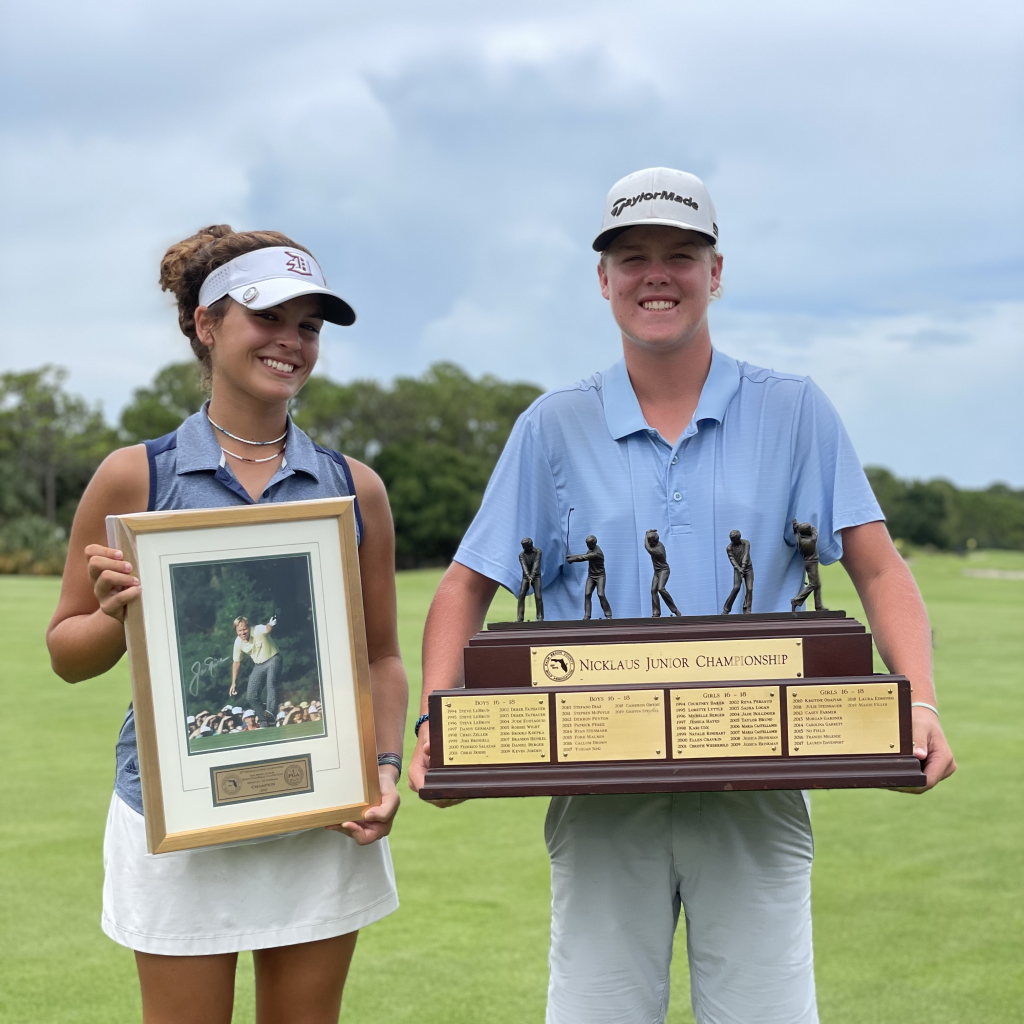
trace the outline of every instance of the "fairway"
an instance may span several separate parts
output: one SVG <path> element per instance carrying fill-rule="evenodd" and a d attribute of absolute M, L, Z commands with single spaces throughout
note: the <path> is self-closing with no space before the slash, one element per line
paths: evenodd
<path fill-rule="evenodd" d="M 228 733 L 189 740 L 189 752 L 194 754 L 234 746 L 258 747 L 282 742 L 304 736 L 320 735 L 324 733 L 324 725 L 322 721 L 308 721 L 274 728 L 272 733 L 269 729 L 260 729 L 249 732 Z"/>
<path fill-rule="evenodd" d="M 813 895 L 817 982 L 821 1020 L 827 1024 L 1007 1024 L 1024 1018 L 1024 553 L 976 552 L 967 557 L 919 554 L 911 560 L 934 626 L 937 681 L 944 725 L 960 766 L 954 777 L 923 798 L 878 791 L 818 792 L 811 797 L 816 846 Z M 7 1024 L 107 1024 L 141 1019 L 133 956 L 99 931 L 103 826 L 112 787 L 115 739 L 130 696 L 126 661 L 104 677 L 69 687 L 50 672 L 43 636 L 60 584 L 53 578 L 0 577 L 0 634 L 6 655 L 2 680 L 5 726 L 0 847 L 6 890 L 0 913 L 0 1020 Z M 525 1024 L 544 1020 L 549 899 L 548 867 L 542 832 L 546 800 L 486 800 L 442 810 L 421 803 L 402 782 L 403 805 L 391 840 L 402 908 L 360 935 L 341 1020 L 403 1024 Z M 400 633 L 412 690 L 410 721 L 418 712 L 420 634 L 440 570 L 399 573 Z M 682 928 L 678 936 L 669 1022 L 691 1021 Z M 853 589 L 840 566 L 823 570 L 826 603 L 864 618 Z M 251 957 L 241 957 L 235 1021 L 252 1024 Z M 513 618 L 514 600 L 502 592 L 491 618 Z"/>

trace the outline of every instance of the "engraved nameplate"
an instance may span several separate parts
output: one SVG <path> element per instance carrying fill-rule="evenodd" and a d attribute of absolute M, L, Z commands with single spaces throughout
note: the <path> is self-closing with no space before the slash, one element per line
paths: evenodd
<path fill-rule="evenodd" d="M 780 687 L 731 687 L 715 689 L 696 688 L 671 691 L 671 710 L 673 757 L 678 758 L 777 756 L 782 755 Z"/>
<path fill-rule="evenodd" d="M 310 754 L 211 768 L 211 783 L 214 805 L 219 806 L 313 791 Z"/>
<path fill-rule="evenodd" d="M 788 738 L 790 755 L 856 754 L 898 753 L 900 749 L 898 691 L 896 685 L 884 683 L 867 683 L 847 686 L 788 686 Z"/>
<path fill-rule="evenodd" d="M 667 755 L 665 729 L 664 694 L 661 690 L 614 691 L 558 693 L 555 697 L 558 749 L 559 762 L 666 759 Z"/>
<path fill-rule="evenodd" d="M 550 733 L 548 696 L 526 694 L 516 696 L 446 696 L 442 702 L 442 721 L 444 741 L 444 764 L 449 765 L 536 763 L 550 763 Z"/>
<path fill-rule="evenodd" d="M 679 641 L 531 647 L 531 681 L 534 686 L 602 684 L 608 685 L 803 678 L 802 640 L 797 638 Z"/>

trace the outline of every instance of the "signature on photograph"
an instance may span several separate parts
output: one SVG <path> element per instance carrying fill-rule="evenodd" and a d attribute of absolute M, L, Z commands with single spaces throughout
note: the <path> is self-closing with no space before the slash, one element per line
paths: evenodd
<path fill-rule="evenodd" d="M 196 697 L 199 693 L 199 685 L 204 667 L 211 679 L 215 678 L 215 668 L 220 664 L 231 659 L 231 655 L 229 655 L 221 658 L 206 657 L 204 661 L 196 661 L 191 665 L 192 678 L 189 684 L 189 692 L 191 696 Z"/>

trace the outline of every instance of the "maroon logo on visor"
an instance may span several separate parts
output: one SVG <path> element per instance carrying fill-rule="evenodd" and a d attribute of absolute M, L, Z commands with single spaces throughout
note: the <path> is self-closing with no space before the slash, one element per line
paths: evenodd
<path fill-rule="evenodd" d="M 303 254 L 297 253 L 286 249 L 286 254 L 288 258 L 286 265 L 286 269 L 290 272 L 306 276 L 312 276 L 313 272 L 310 268 L 308 258 Z"/>

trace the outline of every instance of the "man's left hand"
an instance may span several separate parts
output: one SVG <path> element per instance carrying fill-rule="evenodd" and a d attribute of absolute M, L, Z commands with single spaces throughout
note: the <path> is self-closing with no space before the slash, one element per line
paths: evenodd
<path fill-rule="evenodd" d="M 341 832 L 353 838 L 357 844 L 363 846 L 371 844 L 389 834 L 401 800 L 396 787 L 398 773 L 393 765 L 383 765 L 379 767 L 381 802 L 367 809 L 362 819 L 326 826 L 327 829 Z"/>
<path fill-rule="evenodd" d="M 902 788 L 901 792 L 916 794 L 924 793 L 952 774 L 956 769 L 954 757 L 945 737 L 937 716 L 927 708 L 915 707 L 912 710 L 914 755 L 922 762 L 922 768 L 926 775 L 927 783 L 924 787 Z"/>

